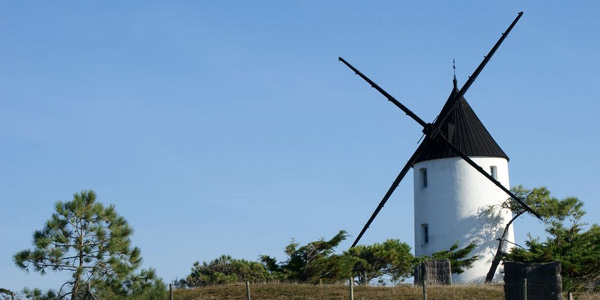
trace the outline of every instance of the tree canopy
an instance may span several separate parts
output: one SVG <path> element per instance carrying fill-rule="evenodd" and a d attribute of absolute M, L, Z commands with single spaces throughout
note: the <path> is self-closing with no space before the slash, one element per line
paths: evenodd
<path fill-rule="evenodd" d="M 329 240 L 322 239 L 300 246 L 297 242 L 293 241 L 284 249 L 288 259 L 279 265 L 274 258 L 265 255 L 261 257 L 261 260 L 269 270 L 290 281 L 315 283 L 324 281 L 331 282 L 342 280 L 349 277 L 350 273 L 350 265 L 339 255 L 334 254 L 335 248 L 348 237 L 346 231 L 342 230 Z"/>
<path fill-rule="evenodd" d="M 241 259 L 235 259 L 228 255 L 222 255 L 222 256 L 208 263 L 204 262 L 201 264 L 195 261 L 191 273 L 183 281 L 179 282 L 179 286 L 192 287 L 217 285 L 244 281 L 255 282 L 264 282 L 270 280 L 270 275 L 262 263 L 249 261 Z"/>
<path fill-rule="evenodd" d="M 431 258 L 434 259 L 446 259 L 450 260 L 451 266 L 451 270 L 453 274 L 459 274 L 463 273 L 466 269 L 471 268 L 472 264 L 480 257 L 476 255 L 470 257 L 470 255 L 474 248 L 477 246 L 475 242 L 472 242 L 468 245 L 463 248 L 459 248 L 458 241 L 447 250 L 442 250 L 434 253 L 429 257 L 422 257 L 418 259 L 422 260 Z"/>
<path fill-rule="evenodd" d="M 400 281 L 411 275 L 412 269 L 415 262 L 415 258 L 411 253 L 411 248 L 408 244 L 403 243 L 396 239 L 389 239 L 382 243 L 376 243 L 372 245 L 358 245 L 344 252 L 344 256 L 352 262 L 352 274 L 358 276 L 358 280 L 359 284 L 366 285 L 374 279 L 385 275 L 390 276 L 392 281 Z"/>
<path fill-rule="evenodd" d="M 586 286 L 595 286 L 595 282 L 600 281 L 600 226 L 593 224 L 585 231 L 586 224 L 580 221 L 586 213 L 583 209 L 584 203 L 575 197 L 567 197 L 562 200 L 551 196 L 549 191 L 545 187 L 535 188 L 531 190 L 519 186 L 515 189 L 522 198 L 529 204 L 533 204 L 546 226 L 545 231 L 549 234 L 544 241 L 530 235 L 530 239 L 526 243 L 527 249 L 515 247 L 505 259 L 510 261 L 544 263 L 557 260 L 561 262 L 564 288 L 582 288 Z"/>
<path fill-rule="evenodd" d="M 141 264 L 140 248 L 132 247 L 130 238 L 133 230 L 124 218 L 118 215 L 113 204 L 107 207 L 96 201 L 96 194 L 90 190 L 85 190 L 79 193 L 74 194 L 73 200 L 65 202 L 60 201 L 55 204 L 55 211 L 42 229 L 34 232 L 33 237 L 33 249 L 23 250 L 14 255 L 14 261 L 17 266 L 27 271 L 32 270 L 44 274 L 49 270 L 71 273 L 71 279 L 62 286 L 56 293 L 57 298 L 65 298 L 69 296 L 73 300 L 83 298 L 86 293 L 111 293 L 116 297 L 118 295 L 129 296 L 147 286 L 157 286 L 162 287 L 164 293 L 164 284 L 157 278 L 152 270 L 144 271 L 138 275 L 133 273 Z M 91 287 L 93 291 L 87 288 Z"/>
<path fill-rule="evenodd" d="M 194 263 L 191 274 L 178 282 L 179 286 L 185 287 L 213 285 L 244 281 L 261 282 L 273 280 L 290 282 L 311 283 L 337 283 L 346 281 L 350 278 L 358 278 L 359 284 L 367 285 L 375 279 L 388 280 L 399 282 L 412 275 L 413 267 L 419 260 L 431 258 L 451 260 L 454 273 L 459 273 L 469 266 L 478 258 L 469 256 L 476 244 L 471 244 L 464 248 L 453 245 L 450 249 L 434 253 L 431 257 L 425 257 L 417 259 L 411 254 L 411 246 L 396 239 L 389 239 L 381 243 L 376 243 L 372 245 L 358 245 L 340 254 L 335 254 L 335 248 L 347 238 L 347 232 L 341 230 L 328 241 L 324 238 L 301 245 L 293 239 L 285 248 L 286 259 L 281 262 L 269 255 L 262 255 L 259 259 L 260 263 L 243 260 L 235 259 L 228 255 L 224 255 L 210 262 Z"/>

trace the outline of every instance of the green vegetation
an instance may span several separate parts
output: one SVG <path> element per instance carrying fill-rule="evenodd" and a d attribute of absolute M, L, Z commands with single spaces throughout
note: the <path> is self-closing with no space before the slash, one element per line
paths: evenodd
<path fill-rule="evenodd" d="M 412 275 L 414 265 L 425 259 L 450 259 L 453 273 L 459 274 L 471 266 L 478 256 L 469 256 L 476 245 L 472 243 L 461 249 L 456 243 L 447 250 L 436 252 L 430 257 L 414 258 L 410 246 L 395 239 L 369 245 L 360 245 L 336 255 L 336 248 L 349 236 L 342 229 L 330 239 L 321 239 L 302 245 L 293 240 L 285 247 L 286 258 L 282 261 L 267 255 L 261 256 L 257 262 L 224 255 L 209 262 L 195 262 L 188 276 L 175 284 L 184 290 L 177 290 L 176 299 L 216 298 L 221 299 L 238 299 L 244 297 L 245 287 L 239 283 L 250 282 L 253 286 L 253 295 L 261 299 L 342 299 L 349 293 L 344 285 L 352 277 L 359 285 L 355 291 L 355 297 L 368 299 L 417 299 L 422 292 L 419 288 L 401 285 L 392 288 L 368 287 L 370 281 L 385 279 L 397 284 Z M 13 256 L 16 266 L 43 274 L 48 270 L 70 273 L 71 279 L 57 290 L 26 289 L 16 295 L 22 299 L 52 300 L 57 299 L 87 299 L 91 295 L 99 299 L 120 299 L 146 300 L 166 298 L 166 286 L 152 269 L 137 271 L 141 263 L 140 248 L 130 246 L 133 230 L 124 218 L 118 215 L 112 205 L 107 207 L 97 201 L 94 191 L 83 191 L 75 194 L 72 201 L 55 203 L 55 211 L 42 229 L 34 233 L 33 249 L 22 250 Z M 504 260 L 541 263 L 557 260 L 561 261 L 564 290 L 598 290 L 597 283 L 600 279 L 600 226 L 594 224 L 588 227 L 580 220 L 585 214 L 582 202 L 576 198 L 570 197 L 561 200 L 550 196 L 550 192 L 545 188 L 528 190 L 520 186 L 512 190 L 542 215 L 548 235 L 545 241 L 530 236 L 526 249 L 514 247 L 510 254 L 504 254 Z M 462 287 L 432 287 L 429 292 L 430 297 L 448 299 L 503 299 L 503 290 L 497 286 Z M 504 206 L 515 212 L 515 218 L 524 213 L 520 206 L 509 200 Z M 11 296 L 11 291 L 0 289 L 0 300 Z M 592 299 L 584 295 L 578 299 Z"/>
<path fill-rule="evenodd" d="M 265 282 L 275 280 L 280 281 L 314 283 L 325 282 L 338 282 L 350 277 L 350 265 L 339 255 L 333 254 L 334 250 L 347 236 L 345 231 L 341 231 L 328 241 L 322 239 L 302 246 L 293 241 L 287 246 L 285 252 L 288 257 L 286 261 L 279 263 L 275 258 L 265 255 L 260 257 L 260 262 L 254 262 L 245 260 L 235 259 L 228 255 L 224 255 L 210 262 L 194 263 L 191 273 L 184 279 L 177 282 L 177 286 L 186 287 L 208 286 L 238 282 Z"/>
<path fill-rule="evenodd" d="M 406 278 L 412 276 L 413 266 L 420 260 L 432 258 L 437 259 L 450 259 L 457 267 L 452 271 L 459 273 L 471 266 L 476 257 L 469 256 L 476 244 L 471 244 L 464 248 L 459 249 L 457 244 L 453 245 L 450 249 L 434 253 L 431 257 L 425 257 L 417 259 L 412 255 L 410 246 L 397 240 L 393 239 L 371 245 L 360 245 L 350 249 L 342 254 L 335 254 L 335 249 L 347 236 L 346 232 L 342 230 L 329 240 L 322 239 L 301 245 L 293 240 L 285 249 L 287 259 L 279 263 L 276 258 L 266 255 L 260 256 L 260 262 L 253 262 L 244 260 L 234 259 L 230 256 L 224 255 L 210 262 L 195 262 L 190 275 L 176 283 L 178 287 L 202 287 L 248 281 L 255 283 L 267 282 L 271 281 L 315 284 L 320 283 L 337 283 L 344 282 L 351 278 L 357 278 L 357 282 L 362 285 L 368 285 L 372 280 L 386 278 L 396 283 L 401 282 Z"/>
<path fill-rule="evenodd" d="M 286 261 L 277 264 L 275 259 L 269 256 L 262 256 L 261 261 L 267 266 L 268 270 L 278 278 L 293 282 L 311 283 L 328 282 L 338 282 L 350 277 L 350 264 L 341 255 L 334 254 L 334 250 L 341 242 L 347 238 L 347 233 L 342 230 L 329 240 L 321 239 L 301 246 L 293 240 L 285 249 L 285 252 L 288 257 Z"/>
<path fill-rule="evenodd" d="M 45 294 L 36 289 L 24 291 L 25 298 L 34 299 L 49 299 L 60 298 L 81 299 L 92 294 L 114 299 L 142 299 L 159 299 L 163 297 L 166 286 L 156 276 L 154 270 L 143 270 L 138 274 L 134 274 L 141 263 L 140 249 L 131 245 L 130 237 L 134 231 L 124 218 L 118 215 L 112 205 L 107 207 L 96 201 L 96 194 L 92 191 L 83 191 L 75 194 L 72 201 L 55 203 L 55 211 L 42 229 L 33 234 L 35 248 L 21 251 L 14 255 L 15 264 L 23 270 L 31 270 L 45 274 L 47 270 L 66 272 L 71 273 L 71 280 L 67 282 L 57 291 L 49 291 Z"/>
<path fill-rule="evenodd" d="M 358 283 L 362 285 L 366 285 L 374 279 L 387 275 L 395 282 L 401 281 L 405 278 L 411 275 L 415 261 L 414 257 L 411 253 L 411 248 L 407 243 L 402 243 L 396 239 L 390 239 L 382 243 L 376 243 L 372 245 L 358 245 L 348 250 L 344 254 L 353 264 L 352 273 L 358 277 Z"/>
<path fill-rule="evenodd" d="M 198 261 L 194 263 L 191 274 L 184 280 L 179 281 L 177 285 L 181 287 L 189 287 L 208 286 L 248 281 L 253 282 L 267 282 L 271 277 L 270 273 L 266 270 L 263 264 L 257 262 L 253 262 L 245 260 L 235 259 L 228 255 L 224 255 L 208 263 L 205 262 L 201 264 Z"/>
<path fill-rule="evenodd" d="M 41 290 L 37 288 L 31 289 L 25 288 L 22 292 L 24 297 L 27 299 L 40 300 L 54 300 L 58 298 L 55 292 L 51 290 L 46 291 L 45 293 Z"/>
<path fill-rule="evenodd" d="M 322 239 L 302 245 L 293 240 L 285 249 L 287 259 L 279 263 L 276 258 L 266 255 L 260 256 L 260 263 L 233 259 L 226 255 L 210 263 L 196 263 L 187 279 L 180 282 L 180 286 L 205 286 L 246 281 L 255 282 L 266 282 L 270 281 L 304 283 L 340 283 L 351 277 L 355 278 L 358 284 L 367 285 L 375 279 L 385 278 L 397 284 L 412 275 L 412 267 L 421 259 L 450 259 L 453 273 L 458 274 L 471 267 L 477 256 L 469 256 L 476 244 L 472 243 L 461 249 L 455 243 L 450 249 L 437 252 L 430 257 L 415 258 L 411 253 L 410 246 L 397 240 L 389 240 L 371 245 L 359 245 L 340 254 L 335 254 L 335 248 L 348 236 L 343 230 L 328 240 Z M 528 190 L 520 186 L 512 190 L 539 212 L 547 226 L 546 230 L 550 235 L 545 243 L 533 238 L 527 242 L 528 249 L 513 248 L 513 252 L 504 259 L 525 262 L 547 262 L 555 260 L 561 260 L 565 291 L 586 286 L 595 286 L 600 279 L 600 227 L 594 223 L 586 232 L 580 220 L 585 214 L 583 203 L 576 198 L 570 197 L 561 200 L 551 197 L 546 187 Z M 516 217 L 523 213 L 522 207 L 511 200 L 504 205 L 514 211 Z"/>
<path fill-rule="evenodd" d="M 477 245 L 475 242 L 472 242 L 464 248 L 460 249 L 457 242 L 451 246 L 449 250 L 444 250 L 436 252 L 432 254 L 431 259 L 446 259 L 450 260 L 453 275 L 454 274 L 459 274 L 463 273 L 465 269 L 471 268 L 472 264 L 478 259 L 477 255 L 469 257 L 469 255 Z M 430 257 L 424 257 L 420 259 L 427 259 Z"/>
<path fill-rule="evenodd" d="M 563 282 L 563 286 L 565 290 L 575 289 L 594 288 L 599 291 L 597 284 L 600 279 L 600 226 L 592 224 L 587 231 L 581 219 L 586 213 L 583 209 L 583 202 L 574 197 L 559 199 L 550 196 L 550 192 L 544 187 L 529 190 L 520 186 L 514 189 L 527 203 L 536 207 L 536 211 L 542 216 L 542 220 L 545 224 L 548 235 L 545 241 L 532 237 L 526 242 L 527 249 L 515 248 L 504 259 L 510 261 L 543 263 L 557 260 L 561 262 Z"/>

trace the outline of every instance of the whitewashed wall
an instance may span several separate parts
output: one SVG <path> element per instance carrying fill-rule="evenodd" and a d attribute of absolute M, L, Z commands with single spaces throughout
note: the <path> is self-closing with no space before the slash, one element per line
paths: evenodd
<path fill-rule="evenodd" d="M 472 253 L 481 257 L 473 266 L 462 274 L 453 276 L 453 282 L 483 282 L 488 271 L 498 245 L 497 238 L 501 237 L 505 225 L 512 217 L 511 212 L 507 210 L 490 209 L 491 206 L 497 206 L 510 197 L 460 158 L 446 158 L 420 162 L 413 167 L 414 180 L 415 256 L 430 255 L 437 251 L 449 249 L 457 240 L 461 248 L 475 240 L 479 246 Z M 471 158 L 486 171 L 490 172 L 490 166 L 497 166 L 497 179 L 506 187 L 510 187 L 507 160 L 503 158 L 477 157 Z M 423 187 L 421 172 L 423 168 L 427 168 L 427 187 Z M 427 224 L 429 233 L 429 242 L 424 242 L 423 224 Z M 514 242 L 514 233 L 512 227 L 508 235 L 508 241 Z M 500 266 L 497 272 L 501 270 Z"/>

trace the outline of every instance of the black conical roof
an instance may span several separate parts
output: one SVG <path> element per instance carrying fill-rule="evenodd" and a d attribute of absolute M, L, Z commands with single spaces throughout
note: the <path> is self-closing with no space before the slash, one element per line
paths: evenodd
<path fill-rule="evenodd" d="M 459 92 L 455 83 L 451 94 L 434 123 L 435 126 L 440 129 L 444 136 L 469 157 L 498 157 L 510 160 L 504 152 L 492 137 L 465 99 L 464 97 L 460 97 L 457 104 L 454 109 L 446 119 L 441 123 L 443 118 L 452 107 L 452 101 Z M 430 139 L 425 139 L 421 154 L 415 162 L 452 157 L 459 157 L 449 147 L 442 142 Z"/>

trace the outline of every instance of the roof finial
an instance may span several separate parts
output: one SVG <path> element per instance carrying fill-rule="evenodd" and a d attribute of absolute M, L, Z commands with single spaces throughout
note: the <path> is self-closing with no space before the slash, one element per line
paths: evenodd
<path fill-rule="evenodd" d="M 453 59 L 453 66 L 454 74 L 453 83 L 455 88 L 457 88 L 456 70 L 455 59 Z"/>

